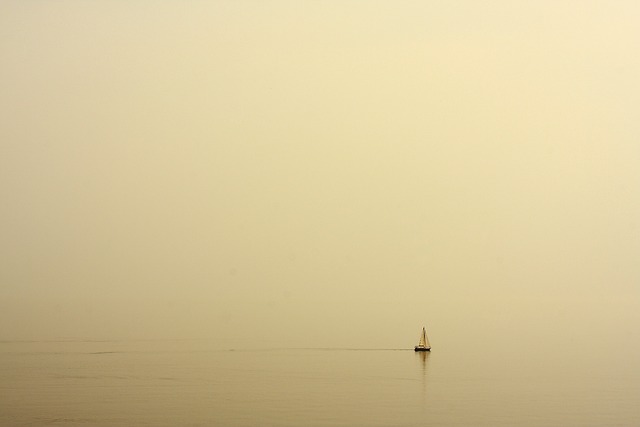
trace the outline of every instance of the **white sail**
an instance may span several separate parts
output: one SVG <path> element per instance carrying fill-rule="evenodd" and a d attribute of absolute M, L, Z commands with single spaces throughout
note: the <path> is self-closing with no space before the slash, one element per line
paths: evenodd
<path fill-rule="evenodd" d="M 427 330 L 426 328 L 422 328 L 422 335 L 420 335 L 420 341 L 416 347 L 416 350 L 422 349 L 425 350 L 430 350 L 431 348 L 431 344 L 429 344 L 429 339 L 427 336 Z"/>
<path fill-rule="evenodd" d="M 420 337 L 419 343 L 418 346 L 421 347 L 425 347 L 426 345 L 426 332 L 425 328 L 423 328 L 422 333 Z"/>

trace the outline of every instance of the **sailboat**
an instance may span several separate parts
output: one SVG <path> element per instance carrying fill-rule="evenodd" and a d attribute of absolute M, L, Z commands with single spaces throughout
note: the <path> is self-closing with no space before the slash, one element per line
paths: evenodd
<path fill-rule="evenodd" d="M 422 332 L 419 343 L 416 347 L 415 345 L 414 351 L 418 352 L 421 351 L 430 351 L 431 347 L 426 333 L 426 329 L 427 328 L 423 327 Z"/>

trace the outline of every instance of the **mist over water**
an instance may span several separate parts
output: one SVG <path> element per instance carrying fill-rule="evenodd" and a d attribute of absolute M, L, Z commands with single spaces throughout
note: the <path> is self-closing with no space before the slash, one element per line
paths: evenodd
<path fill-rule="evenodd" d="M 573 395 L 575 412 L 559 418 L 570 425 L 638 424 L 625 396 L 637 397 L 640 331 L 640 130 L 638 126 L 640 7 L 632 2 L 539 1 L 529 4 L 506 1 L 440 3 L 428 1 L 360 2 L 115 2 L 65 0 L 36 3 L 9 1 L 0 4 L 0 199 L 0 340 L 2 408 L 5 423 L 155 423 L 163 419 L 207 424 L 223 413 L 229 425 L 251 425 L 260 415 L 276 426 L 311 418 L 319 425 L 350 424 L 412 425 L 421 410 L 438 414 L 436 424 L 499 425 L 499 402 L 505 402 L 504 424 L 554 425 L 562 396 Z M 411 352 L 334 352 L 325 349 L 412 349 L 425 325 L 435 352 L 421 365 Z M 361 413 L 319 396 L 341 390 L 346 400 L 363 394 Z M 298 413 L 286 402 L 296 394 L 278 394 L 271 413 L 267 389 L 303 390 Z M 388 402 L 405 419 L 394 422 L 380 402 Z M 461 395 L 475 407 L 463 421 Z M 178 390 L 190 398 L 164 405 Z M 200 369 L 209 383 L 189 382 Z M 249 401 L 251 378 L 262 385 Z M 122 419 L 108 418 L 122 405 Z M 393 395 L 406 397 L 412 404 L 402 405 Z M 531 401 L 550 411 L 535 412 Z M 307 359 L 310 375 L 300 374 Z"/>

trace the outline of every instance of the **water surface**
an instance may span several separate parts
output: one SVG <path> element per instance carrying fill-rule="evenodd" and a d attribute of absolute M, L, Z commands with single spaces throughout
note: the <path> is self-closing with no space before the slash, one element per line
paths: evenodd
<path fill-rule="evenodd" d="M 312 349 L 212 350 L 205 344 L 186 341 L 84 342 L 0 342 L 0 426 L 73 425 L 118 426 L 122 425 L 303 426 L 567 426 L 640 425 L 640 377 L 633 363 L 602 353 L 579 352 L 561 357 L 547 350 L 535 352 L 500 352 L 487 349 L 458 349 L 436 348 L 430 353 L 415 353 L 409 349 Z"/>

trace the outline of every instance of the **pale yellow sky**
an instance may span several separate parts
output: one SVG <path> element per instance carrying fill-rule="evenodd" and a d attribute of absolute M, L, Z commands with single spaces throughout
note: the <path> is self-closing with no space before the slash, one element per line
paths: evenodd
<path fill-rule="evenodd" d="M 435 343 L 463 341 L 481 332 L 490 339 L 519 336 L 562 340 L 568 335 L 586 342 L 592 335 L 621 345 L 636 333 L 640 309 L 640 6 L 634 1 L 445 2 L 425 1 L 230 1 L 36 2 L 6 1 L 0 4 L 0 193 L 0 339 L 109 338 L 208 338 L 223 347 L 241 347 L 250 339 L 269 346 L 411 346 L 425 322 Z"/>

